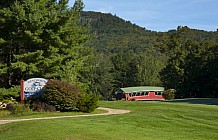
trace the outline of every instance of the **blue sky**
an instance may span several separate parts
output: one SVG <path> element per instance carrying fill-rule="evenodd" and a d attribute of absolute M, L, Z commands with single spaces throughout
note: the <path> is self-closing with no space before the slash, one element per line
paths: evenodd
<path fill-rule="evenodd" d="M 218 27 L 218 0 L 83 0 L 85 6 L 84 11 L 95 11 L 99 12 L 115 14 L 119 17 L 125 20 L 136 24 L 149 30 L 158 31 L 167 31 L 172 29 L 176 29 L 179 26 L 187 26 L 191 28 L 204 30 L 211 31 L 216 31 Z M 72 6 L 75 0 L 70 0 L 70 6 Z"/>

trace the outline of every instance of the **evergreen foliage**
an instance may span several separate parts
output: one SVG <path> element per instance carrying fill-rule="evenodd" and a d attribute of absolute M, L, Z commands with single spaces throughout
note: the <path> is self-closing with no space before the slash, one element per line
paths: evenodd
<path fill-rule="evenodd" d="M 113 85 L 114 80 L 113 73 L 112 74 L 113 65 L 111 61 L 109 56 L 102 54 L 97 53 L 94 55 L 90 56 L 88 61 L 86 61 L 86 65 L 90 68 L 86 70 L 88 71 L 83 71 L 82 74 L 84 79 L 86 79 L 89 87 L 89 90 L 86 91 L 86 93 L 92 93 L 102 95 L 103 98 L 106 99 L 110 99 L 113 91 L 114 83 Z"/>
<path fill-rule="evenodd" d="M 12 87 L 8 89 L 4 88 L 0 88 L 0 101 L 5 100 L 11 100 L 11 98 L 16 99 L 19 97 L 20 90 L 20 86 L 15 86 L 13 87 Z"/>
<path fill-rule="evenodd" d="M 25 0 L 23 1 L 14 1 L 4 6 L 0 11 L 1 18 L 0 19 L 0 53 L 2 57 L 0 59 L 0 76 L 5 78 L 1 78 L 1 86 L 6 87 L 10 87 L 13 85 L 19 84 L 19 80 L 23 79 L 27 79 L 30 77 L 36 77 L 55 78 L 67 81 L 71 83 L 79 83 L 78 79 L 80 76 L 79 71 L 84 68 L 85 55 L 84 57 L 82 44 L 90 37 L 86 32 L 86 27 L 79 23 L 80 12 L 78 11 L 79 5 L 75 5 L 75 8 L 68 8 L 67 4 L 68 0 L 53 1 L 55 0 L 41 0 L 37 1 L 31 0 Z"/>

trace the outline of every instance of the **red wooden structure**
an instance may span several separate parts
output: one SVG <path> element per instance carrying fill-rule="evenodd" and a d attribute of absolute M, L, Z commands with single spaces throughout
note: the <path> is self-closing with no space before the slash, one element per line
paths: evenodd
<path fill-rule="evenodd" d="M 164 100 L 163 96 L 162 95 L 162 94 L 164 90 L 164 88 L 162 87 L 146 86 L 142 87 L 133 87 L 121 88 L 122 94 L 126 95 L 125 96 L 125 100 Z M 117 92 L 118 95 L 121 92 Z"/>

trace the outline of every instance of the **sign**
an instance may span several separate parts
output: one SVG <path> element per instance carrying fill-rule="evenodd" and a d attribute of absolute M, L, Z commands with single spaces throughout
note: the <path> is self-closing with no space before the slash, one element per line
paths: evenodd
<path fill-rule="evenodd" d="M 24 97 L 27 98 L 27 97 L 40 96 L 40 93 L 42 93 L 43 88 L 48 81 L 47 79 L 41 78 L 30 78 L 32 79 L 28 79 L 27 81 L 24 81 L 24 89 L 23 87 L 24 93 Z"/>

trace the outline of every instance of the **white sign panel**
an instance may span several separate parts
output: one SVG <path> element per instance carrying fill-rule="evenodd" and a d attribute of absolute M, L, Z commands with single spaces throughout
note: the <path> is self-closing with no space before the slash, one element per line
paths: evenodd
<path fill-rule="evenodd" d="M 25 97 L 29 97 L 34 95 L 35 94 L 39 93 L 48 81 L 47 79 L 41 78 L 31 78 L 24 82 L 24 91 Z"/>

